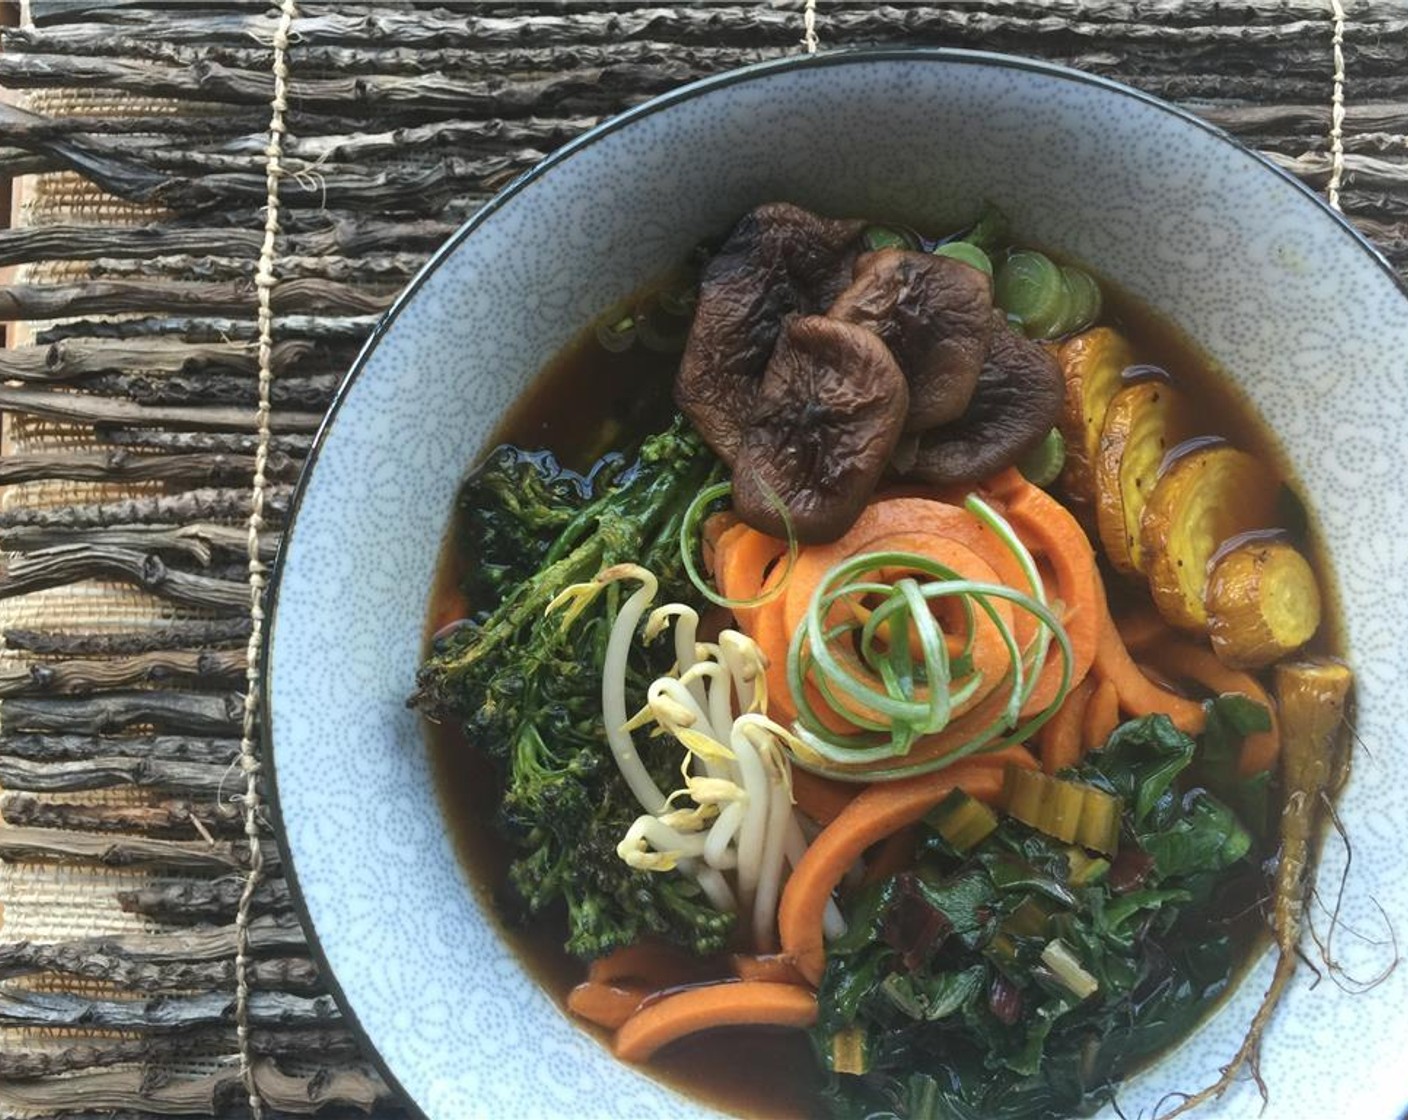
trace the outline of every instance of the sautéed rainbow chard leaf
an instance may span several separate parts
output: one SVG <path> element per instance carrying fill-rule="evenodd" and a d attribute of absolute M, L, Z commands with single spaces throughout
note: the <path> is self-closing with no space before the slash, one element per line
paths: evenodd
<path fill-rule="evenodd" d="M 420 670 L 412 703 L 433 718 L 460 721 L 469 743 L 492 759 L 502 774 L 501 822 L 515 849 L 508 876 L 524 912 L 532 914 L 556 907 L 566 911 L 569 952 L 591 958 L 652 935 L 702 953 L 723 948 L 734 918 L 712 907 L 694 882 L 679 874 L 633 870 L 616 855 L 617 844 L 640 810 L 612 758 L 601 725 L 602 663 L 619 596 L 604 594 L 572 628 L 545 614 L 545 607 L 564 586 L 591 579 L 605 566 L 628 561 L 650 566 L 674 600 L 699 601 L 683 572 L 676 542 L 680 522 L 692 498 L 719 474 L 716 459 L 683 423 L 645 441 L 633 465 L 611 460 L 587 479 L 559 468 L 551 456 L 501 448 L 466 485 L 461 497 L 465 570 L 478 573 L 467 588 L 478 611 L 470 623 L 445 634 Z M 671 654 L 662 648 L 628 672 L 628 695 L 639 707 L 649 681 L 669 668 Z M 671 776 L 675 750 L 643 741 L 641 755 L 662 784 Z"/>
<path fill-rule="evenodd" d="M 1206 702 L 1207 724 L 1203 734 L 1196 769 L 1198 780 L 1234 809 L 1256 836 L 1265 837 L 1270 830 L 1270 770 L 1264 771 L 1252 777 L 1242 777 L 1238 769 L 1243 740 L 1250 735 L 1269 730 L 1273 723 L 1266 707 L 1241 694 L 1227 694 Z"/>
<path fill-rule="evenodd" d="M 1191 1029 L 1228 984 L 1235 962 L 1226 922 L 1214 904 L 1220 888 L 1249 873 L 1253 839 L 1228 806 L 1201 787 L 1184 788 L 1197 745 L 1162 716 L 1129 721 L 1071 774 L 1078 780 L 1119 793 L 1123 806 L 1121 849 L 1109 874 L 1091 879 L 1081 874 L 1090 857 L 1009 818 L 971 851 L 961 854 L 936 835 L 920 843 L 920 900 L 943 916 L 947 933 L 936 945 L 908 946 L 886 934 L 925 930 L 924 922 L 891 920 L 895 910 L 914 907 L 916 891 L 903 874 L 863 892 L 851 907 L 851 931 L 830 945 L 812 1040 L 824 1067 L 831 1070 L 836 1038 L 862 1036 L 863 1073 L 833 1073 L 826 1100 L 836 1118 L 1025 1120 L 1088 1113 L 1109 1099 L 1117 1080 Z"/>

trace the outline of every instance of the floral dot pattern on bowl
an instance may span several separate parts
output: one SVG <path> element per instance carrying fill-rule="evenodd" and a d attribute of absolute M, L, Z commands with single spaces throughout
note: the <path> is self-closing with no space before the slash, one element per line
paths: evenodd
<path fill-rule="evenodd" d="M 1408 836 L 1394 791 L 1408 788 L 1408 755 L 1396 749 L 1408 659 L 1408 484 L 1402 447 L 1408 442 L 1408 304 L 1384 264 L 1302 189 L 1212 130 L 1128 90 L 1046 65 L 952 51 L 840 55 L 753 68 L 671 94 L 591 134 L 507 191 L 429 266 L 364 355 L 323 437 L 283 554 L 269 654 L 267 724 L 290 871 L 344 1004 L 406 1095 L 432 1120 L 481 1116 L 680 1117 L 711 1112 L 613 1059 L 539 991 L 489 921 L 443 826 L 421 730 L 404 705 L 418 658 L 428 589 L 456 486 L 510 403 L 578 329 L 759 201 L 787 199 L 829 214 L 892 218 L 933 230 L 957 226 L 988 198 L 1009 213 L 1019 234 L 1083 261 L 1163 312 L 1199 342 L 1276 432 L 1326 539 L 1351 656 L 1362 686 L 1356 726 L 1365 745 L 1340 809 L 1356 844 L 1344 915 L 1347 928 L 1381 931 L 1376 901 L 1403 931 L 1408 914 Z M 1408 1097 L 1399 1069 L 1408 1041 L 1408 968 L 1364 996 L 1300 978 L 1268 1035 L 1263 1070 L 1272 1094 L 1265 1118 L 1397 1117 Z M 1125 1114 L 1149 1113 L 1166 1091 L 1201 1087 L 1233 1053 L 1270 970 L 1264 960 L 1226 1007 L 1189 1041 L 1121 1092 Z M 1390 950 L 1341 934 L 1341 961 L 1359 976 L 1377 971 Z M 1203 1115 L 1256 1116 L 1261 1100 L 1247 1082 Z M 1332 844 L 1321 881 L 1333 885 L 1344 858 Z"/>

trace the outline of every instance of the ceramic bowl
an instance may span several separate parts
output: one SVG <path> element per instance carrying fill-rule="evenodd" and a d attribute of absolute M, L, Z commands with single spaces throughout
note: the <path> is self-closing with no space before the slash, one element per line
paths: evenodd
<path fill-rule="evenodd" d="M 281 557 L 268 660 L 267 724 L 284 856 L 313 941 L 345 1013 L 407 1099 L 432 1120 L 511 1116 L 708 1116 L 709 1110 L 613 1059 L 538 988 L 494 929 L 447 836 L 420 727 L 404 704 L 418 659 L 431 576 L 457 484 L 524 385 L 587 323 L 760 201 L 790 200 L 826 214 L 902 219 L 924 229 L 955 228 L 988 198 L 1010 215 L 1017 234 L 1088 264 L 1175 321 L 1225 370 L 1280 437 L 1325 535 L 1349 649 L 1360 683 L 1360 753 L 1340 810 L 1355 847 L 1343 919 L 1370 938 L 1384 930 L 1374 902 L 1408 935 L 1408 836 L 1403 809 L 1408 753 L 1400 749 L 1408 658 L 1408 375 L 1408 301 L 1388 265 L 1314 195 L 1216 130 L 1147 96 L 1098 78 L 1027 60 L 961 52 L 842 53 L 757 66 L 683 88 L 610 121 L 553 155 L 479 212 L 416 278 L 360 358 L 321 435 Z M 1264 1120 L 1335 1116 L 1389 1120 L 1408 1102 L 1401 1063 L 1408 1043 L 1408 968 L 1368 993 L 1352 994 L 1303 970 L 1267 1037 L 1263 1072 L 1272 1093 Z M 1184 1046 L 1128 1085 L 1120 1101 L 1127 1115 L 1147 1114 L 1167 1090 L 1201 1087 L 1231 1055 L 1270 970 L 1264 959 L 1227 1005 Z M 1363 976 L 1385 965 L 1392 949 L 1340 934 L 1342 962 Z M 1261 1108 L 1254 1087 L 1243 1083 L 1204 1116 L 1251 1117 Z M 1332 844 L 1321 877 L 1332 888 L 1343 858 Z"/>

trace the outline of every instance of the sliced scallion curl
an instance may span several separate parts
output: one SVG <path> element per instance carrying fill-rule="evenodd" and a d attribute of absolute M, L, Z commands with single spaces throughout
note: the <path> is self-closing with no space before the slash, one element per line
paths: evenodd
<path fill-rule="evenodd" d="M 1053 427 L 1039 444 L 1018 459 L 1016 465 L 1021 474 L 1034 485 L 1046 488 L 1056 481 L 1064 466 L 1066 455 L 1065 440 L 1058 428 Z"/>
<path fill-rule="evenodd" d="M 682 313 L 669 311 L 662 294 L 658 293 L 646 299 L 636 310 L 635 319 L 636 336 L 647 349 L 660 353 L 682 353 L 687 342 L 692 321 L 693 307 Z"/>
<path fill-rule="evenodd" d="M 1068 297 L 1068 310 L 1066 320 L 1062 325 L 1062 334 L 1078 332 L 1090 326 L 1099 318 L 1103 303 L 1100 287 L 1092 276 L 1084 270 L 1074 266 L 1062 266 L 1061 270 Z"/>
<path fill-rule="evenodd" d="M 977 752 L 997 749 L 1028 738 L 1057 711 L 1070 688 L 1074 655 L 1068 635 L 1049 603 L 1034 560 L 1009 523 L 981 499 L 970 495 L 965 507 L 985 524 L 1018 561 L 1028 589 L 969 579 L 925 556 L 904 552 L 875 552 L 852 557 L 835 566 L 814 590 L 806 615 L 790 642 L 786 672 L 799 717 L 794 730 L 804 750 L 794 750 L 795 762 L 831 777 L 868 781 L 887 780 L 936 770 Z M 985 683 L 1008 691 L 997 718 L 943 756 L 908 765 L 902 762 L 920 738 L 940 732 Z M 1000 681 L 987 683 L 971 667 L 975 624 L 980 614 L 991 621 L 1008 655 L 1008 667 Z M 1051 702 L 1024 720 L 1021 715 L 1036 688 L 1053 639 L 1062 657 L 1061 679 Z M 958 656 L 954 657 L 929 605 L 943 599 L 957 600 L 963 611 L 967 639 Z M 1036 630 L 1024 650 L 996 607 L 1003 600 L 1036 618 Z M 837 734 L 826 725 L 823 708 L 857 729 L 853 734 Z M 875 573 L 896 568 L 907 574 L 891 584 L 875 578 Z M 846 769 L 894 760 L 897 766 L 861 771 Z M 863 611 L 854 609 L 863 601 L 877 596 L 881 601 Z M 911 640 L 919 646 L 918 658 L 910 647 Z"/>
<path fill-rule="evenodd" d="M 799 548 L 792 519 L 781 499 L 769 491 L 764 491 L 768 500 L 780 514 L 787 532 L 787 553 L 786 566 L 773 587 L 750 599 L 732 599 L 722 595 L 711 586 L 701 573 L 695 558 L 694 544 L 698 537 L 699 527 L 711 504 L 732 494 L 732 485 L 727 481 L 704 488 L 693 500 L 687 508 L 680 524 L 679 545 L 684 569 L 688 578 L 695 589 L 712 603 L 731 609 L 758 607 L 770 602 L 785 590 L 798 556 Z"/>
<path fill-rule="evenodd" d="M 955 241 L 939 245 L 932 251 L 936 255 L 950 257 L 961 261 L 984 272 L 991 277 L 994 271 L 990 258 L 982 249 L 966 241 Z"/>
<path fill-rule="evenodd" d="M 918 247 L 917 239 L 906 231 L 887 226 L 871 225 L 864 229 L 861 236 L 862 242 L 867 250 L 874 251 L 890 248 L 905 250 L 912 250 Z"/>
<path fill-rule="evenodd" d="M 1008 314 L 1021 320 L 1026 335 L 1031 338 L 1044 338 L 1065 316 L 1069 297 L 1061 269 L 1044 254 L 1033 250 L 1016 250 L 1008 254 L 995 273 L 994 300 Z"/>
<path fill-rule="evenodd" d="M 658 300 L 661 307 L 668 314 L 689 319 L 693 317 L 698 303 L 698 288 L 696 283 L 664 288 L 658 294 Z"/>
<path fill-rule="evenodd" d="M 618 307 L 606 313 L 598 323 L 596 330 L 596 336 L 600 345 L 610 353 L 622 353 L 631 348 L 635 341 L 637 333 L 637 325 L 635 317 L 628 308 Z"/>
<path fill-rule="evenodd" d="M 961 236 L 962 240 L 990 253 L 1009 242 L 1009 224 L 1005 214 L 996 206 L 990 202 L 985 202 L 979 215 L 973 225 Z"/>

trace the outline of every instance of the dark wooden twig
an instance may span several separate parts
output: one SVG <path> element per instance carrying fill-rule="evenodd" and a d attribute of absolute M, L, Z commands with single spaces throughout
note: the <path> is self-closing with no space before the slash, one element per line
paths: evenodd
<path fill-rule="evenodd" d="M 246 584 L 249 574 L 248 561 L 222 556 L 214 559 L 208 563 L 202 563 L 185 556 L 175 556 L 172 561 L 173 565 L 194 574 L 207 576 L 213 579 L 234 583 Z"/>
<path fill-rule="evenodd" d="M 310 107 L 342 108 L 350 104 L 410 109 L 425 118 L 458 114 L 520 116 L 566 106 L 585 112 L 608 110 L 624 94 L 652 94 L 685 82 L 693 75 L 689 66 L 662 59 L 654 63 L 587 68 L 506 82 L 497 79 L 455 78 L 440 74 L 407 76 L 386 74 L 290 79 L 289 99 Z M 273 74 L 266 69 L 251 71 L 207 61 L 193 67 L 73 54 L 6 53 L 0 57 L 0 83 L 8 88 L 29 89 L 89 85 L 166 97 L 189 98 L 240 105 L 267 104 L 273 92 Z M 170 201 L 169 190 L 130 196 L 146 201 Z M 100 171 L 121 186 L 122 179 L 105 165 Z M 90 168 L 99 163 L 90 151 L 82 152 Z M 796 16 L 787 16 L 791 36 L 795 38 Z M 50 141 L 50 151 L 65 154 Z"/>
<path fill-rule="evenodd" d="M 252 319 L 202 315 L 184 316 L 145 316 L 113 320 L 77 318 L 42 328 L 35 333 L 35 343 L 46 344 L 69 338 L 102 338 L 119 339 L 176 337 L 190 343 L 204 343 L 231 339 L 248 340 L 257 337 L 257 326 Z M 279 337 L 285 339 L 305 338 L 338 343 L 355 343 L 365 340 L 380 322 L 380 315 L 335 316 L 286 314 L 279 317 L 275 328 Z"/>
<path fill-rule="evenodd" d="M 93 803 L 48 800 L 29 793 L 12 790 L 0 794 L 0 819 L 13 826 L 106 833 L 136 833 L 156 837 L 181 840 L 199 838 L 233 839 L 243 834 L 243 813 L 232 802 L 220 800 L 168 800 L 149 802 L 105 801 Z M 0 770 L 9 764 L 0 759 Z"/>
<path fill-rule="evenodd" d="M 132 727 L 148 725 L 162 732 L 231 736 L 240 734 L 244 703 L 242 694 L 236 692 L 214 693 L 193 693 L 169 691 L 126 691 L 104 693 L 101 697 L 68 699 L 15 697 L 0 705 L 0 729 L 6 732 L 19 731 L 114 735 Z"/>
<path fill-rule="evenodd" d="M 51 479 L 104 482 L 145 482 L 150 481 L 206 486 L 245 482 L 253 476 L 254 462 L 253 456 L 204 453 L 160 455 L 142 455 L 117 450 L 108 452 L 19 453 L 0 456 L 0 485 Z M 266 463 L 266 475 L 277 481 L 291 481 L 296 475 L 300 464 L 283 452 L 275 452 Z"/>
<path fill-rule="evenodd" d="M 9 1044 L 0 1054 L 0 1079 L 25 1080 L 126 1063 L 165 1064 L 185 1056 L 233 1052 L 238 1044 L 232 1027 L 217 1027 L 177 1033 L 118 1039 L 66 1040 L 45 1044 L 33 1044 L 31 1049 Z M 251 1031 L 250 1044 L 255 1055 L 329 1062 L 356 1058 L 360 1051 L 354 1036 L 345 1030 L 318 1026 L 310 1028 L 280 1028 Z M 116 1120 L 122 1114 L 102 1113 L 102 1120 Z"/>
<path fill-rule="evenodd" d="M 259 400 L 259 383 L 243 375 L 205 372 L 191 374 L 104 373 L 84 378 L 74 386 L 85 392 L 128 399 L 143 405 L 256 406 Z M 342 381 L 342 372 L 277 377 L 269 387 L 272 407 L 302 410 L 326 410 Z"/>
<path fill-rule="evenodd" d="M 257 427 L 254 410 L 246 408 L 169 405 L 149 406 L 129 401 L 67 391 L 17 387 L 0 387 L 0 408 L 57 420 L 100 425 L 168 426 L 199 430 L 223 430 L 250 431 Z M 276 410 L 271 417 L 271 427 L 280 432 L 316 432 L 322 421 L 322 413 Z"/>
<path fill-rule="evenodd" d="M 183 454 L 248 455 L 257 448 L 258 436 L 227 432 L 188 432 L 132 427 L 99 426 L 95 434 L 100 441 L 119 446 Z M 302 459 L 311 451 L 313 436 L 304 434 L 285 433 L 271 436 L 269 451 L 273 456 L 286 456 L 293 460 Z"/>
<path fill-rule="evenodd" d="M 149 198 L 162 185 L 162 176 L 134 161 L 125 159 L 108 139 L 90 138 L 80 142 L 75 139 L 56 136 L 26 139 L 23 127 L 42 119 L 11 102 L 0 103 L 0 122 L 11 129 L 16 142 L 50 165 L 43 170 L 65 167 L 77 172 L 115 195 L 126 198 Z M 11 174 L 20 174 L 18 166 L 12 166 Z"/>
<path fill-rule="evenodd" d="M 407 51 L 398 46 L 290 45 L 287 55 L 291 70 L 303 75 L 322 76 L 351 73 L 420 74 L 439 72 L 517 74 L 603 66 L 621 62 L 660 61 L 671 57 L 711 71 L 734 68 L 780 54 L 785 48 L 690 46 L 647 41 L 527 46 L 510 49 L 434 48 Z M 90 34 L 84 46 L 85 53 L 148 60 L 189 67 L 207 59 L 231 67 L 250 70 L 266 69 L 272 60 L 268 48 L 215 42 L 197 45 L 177 44 L 139 36 L 106 36 Z M 30 53 L 65 53 L 75 48 L 65 37 L 52 36 L 36 28 L 21 28 L 6 37 Z"/>
<path fill-rule="evenodd" d="M 95 1110 L 65 1107 L 58 1111 L 26 1113 L 26 1120 L 163 1120 L 186 1107 L 179 1102 L 171 1106 L 159 1101 L 140 1109 L 106 1108 Z M 202 1120 L 249 1120 L 250 1112 L 247 1104 L 235 1093 L 236 1104 L 219 1106 L 213 1111 L 199 1110 Z M 316 1113 L 318 1120 L 367 1120 L 368 1112 L 358 1106 L 343 1107 L 318 1107 Z M 264 1106 L 263 1114 L 266 1120 L 306 1120 L 313 1106 L 304 1104 L 302 1113 Z M 409 1120 L 402 1109 L 379 1104 L 374 1111 L 375 1120 Z M 39 3 L 58 3 L 62 0 L 38 0 Z M 138 2 L 138 0 L 115 0 L 115 2 Z"/>
<path fill-rule="evenodd" d="M 205 227 L 173 227 L 166 225 L 121 227 L 58 224 L 14 227 L 0 231 L 0 264 L 7 265 L 49 260 L 87 260 L 109 256 L 139 259 L 177 253 L 217 254 L 238 254 L 257 259 L 263 237 L 258 231 Z"/>
<path fill-rule="evenodd" d="M 251 227 L 168 224 L 126 227 L 79 225 L 42 225 L 0 230 L 0 266 L 46 260 L 89 260 L 101 258 L 150 259 L 173 255 L 224 256 L 255 261 L 263 237 Z M 280 253 L 294 256 L 339 254 L 352 259 L 371 252 L 433 250 L 455 229 L 454 224 L 434 219 L 390 220 L 367 214 L 337 215 L 318 229 L 282 234 L 279 244 Z M 402 150 L 408 129 L 378 135 L 373 141 L 392 154 Z M 333 139 L 326 149 L 354 159 L 358 151 L 338 149 L 337 140 L 348 146 L 361 138 L 355 134 Z M 453 122 L 460 128 L 482 132 L 494 122 Z M 308 153 L 305 158 L 318 159 L 322 152 Z"/>
<path fill-rule="evenodd" d="M 338 208 L 356 212 L 395 213 L 403 217 L 431 217 L 445 214 L 455 202 L 474 210 L 530 165 L 510 157 L 470 162 L 447 156 L 428 166 L 391 166 L 376 170 L 313 172 L 284 180 L 280 190 L 281 205 L 290 208 Z M 159 192 L 160 202 L 182 212 L 205 216 L 216 206 L 251 205 L 262 197 L 259 175 L 251 172 L 229 172 L 192 178 L 172 178 Z M 289 283 L 322 283 L 314 280 L 296 280 Z"/>
<path fill-rule="evenodd" d="M 62 993 L 41 993 L 10 988 L 0 989 L 0 1025 L 51 1028 L 176 1031 L 233 1021 L 233 993 L 214 992 L 178 997 L 164 997 L 148 1000 L 109 1000 Z M 306 1024 L 336 1023 L 342 1016 L 330 996 L 307 998 L 279 992 L 252 992 L 249 1003 L 249 1020 L 252 1025 L 285 1027 Z"/>
<path fill-rule="evenodd" d="M 18 506 L 0 510 L 0 531 L 22 527 L 45 527 L 59 529 L 76 529 L 144 524 L 180 525 L 208 521 L 238 521 L 248 517 L 251 497 L 246 489 L 225 489 L 203 488 L 175 494 L 141 497 L 84 505 L 44 508 Z M 265 519 L 274 523 L 286 514 L 291 493 L 290 486 L 272 486 L 266 496 Z"/>
<path fill-rule="evenodd" d="M 0 287 L 0 321 L 62 318 L 98 314 L 174 312 L 198 309 L 202 315 L 253 315 L 258 305 L 253 282 L 184 282 L 165 280 L 97 280 L 49 284 L 16 284 Z M 274 311 L 320 315 L 365 315 L 385 311 L 398 293 L 400 288 L 378 290 L 367 287 L 335 283 L 317 278 L 300 278 L 277 283 L 271 294 Z"/>
<path fill-rule="evenodd" d="M 99 789 L 128 785 L 194 795 L 214 795 L 239 788 L 239 778 L 231 773 L 231 767 L 167 759 L 116 756 L 48 763 L 0 756 L 0 784 L 10 789 L 37 792 L 68 792 Z"/>
<path fill-rule="evenodd" d="M 165 339 L 146 340 L 142 342 L 71 339 L 43 345 L 16 346 L 0 351 L 0 380 L 14 379 L 37 382 L 65 381 L 108 372 L 133 372 L 173 374 L 217 371 L 248 374 L 252 379 L 258 375 L 257 347 L 252 342 L 210 343 L 188 343 Z M 294 339 L 276 343 L 271 354 L 271 368 L 276 375 L 291 372 L 307 373 L 345 364 L 346 352 L 333 355 L 311 340 Z"/>
<path fill-rule="evenodd" d="M 228 687 L 243 680 L 247 668 L 244 650 L 207 650 L 203 651 L 155 651 L 122 658 L 95 660 L 69 660 L 54 662 L 32 662 L 26 665 L 0 665 L 0 697 L 27 695 L 86 694 L 96 691 L 134 685 L 180 681 L 189 685 Z"/>
<path fill-rule="evenodd" d="M 123 837 L 70 832 L 57 829 L 0 827 L 0 858 L 9 862 L 28 861 L 93 863 L 105 866 L 145 869 L 174 869 L 195 872 L 221 872 L 244 867 L 247 861 L 247 850 L 244 844 L 225 841 L 205 842 L 187 842 L 131 836 Z M 266 865 L 277 866 L 280 856 L 273 842 L 262 842 Z"/>
<path fill-rule="evenodd" d="M 16 628 L 4 631 L 4 642 L 10 649 L 23 650 L 45 656 L 127 656 L 163 650 L 237 647 L 246 645 L 251 624 L 247 618 L 178 621 L 135 632 L 103 633 L 74 633 Z"/>
<path fill-rule="evenodd" d="M 0 734 L 0 757 L 44 763 L 68 762 L 119 757 L 198 763 L 210 766 L 227 767 L 239 757 L 240 741 L 236 738 L 198 738 L 174 735 L 109 736 L 30 733 Z"/>
<path fill-rule="evenodd" d="M 236 979 L 234 959 L 155 962 L 135 959 L 119 952 L 95 953 L 58 945 L 36 946 L 22 965 L 0 968 L 0 978 L 44 971 L 105 982 L 125 989 L 155 994 L 180 993 L 204 989 L 220 991 L 232 989 Z M 250 961 L 250 981 L 256 988 L 266 991 L 307 993 L 317 986 L 318 972 L 315 964 L 307 957 L 273 957 Z"/>
<path fill-rule="evenodd" d="M 403 284 L 423 266 L 431 253 L 427 251 L 372 254 L 357 257 L 335 256 L 279 256 L 273 265 L 279 276 L 306 278 L 314 277 L 337 282 L 369 281 Z M 96 257 L 91 260 L 89 271 L 96 278 L 146 276 L 168 276 L 173 278 L 218 281 L 250 277 L 255 274 L 258 261 L 241 257 L 174 255 L 139 259 Z"/>
<path fill-rule="evenodd" d="M 116 1109 L 138 1109 L 149 1113 L 214 1115 L 244 1099 L 245 1085 L 237 1067 L 196 1077 L 182 1077 L 135 1068 L 123 1070 L 109 1069 L 0 1085 L 0 1105 L 29 1113 L 47 1110 L 69 1113 L 75 1108 L 101 1110 L 109 1118 Z M 391 1096 L 376 1074 L 364 1068 L 323 1066 L 308 1076 L 291 1076 L 283 1073 L 267 1058 L 254 1063 L 254 1079 L 261 1097 L 274 1108 L 308 1114 L 329 1105 L 347 1105 L 368 1112 Z M 166 1000 L 169 1020 L 179 1011 L 198 1024 L 214 1021 L 214 1012 L 193 1002 L 181 1004 L 174 998 Z M 276 999 L 289 1008 L 300 998 L 259 992 L 251 998 L 251 1017 L 257 1001 L 260 1016 L 274 1015 L 279 1009 Z M 284 1012 L 293 1020 L 293 1010 Z"/>
<path fill-rule="evenodd" d="M 209 565 L 216 553 L 245 556 L 248 546 L 248 532 L 242 528 L 212 523 L 196 523 L 178 527 L 158 525 L 117 525 L 75 530 L 48 526 L 31 526 L 0 529 L 0 547 L 7 551 L 24 552 L 81 544 L 100 545 L 172 554 L 188 558 L 201 565 Z M 277 551 L 278 535 L 272 532 L 265 532 L 258 535 L 259 556 L 264 560 L 271 560 Z M 285 460 L 283 456 L 275 454 L 270 460 Z M 0 467 L 7 460 L 0 457 Z"/>
<path fill-rule="evenodd" d="M 54 547 L 31 553 L 13 556 L 0 564 L 0 599 L 11 598 L 42 589 L 70 584 L 88 579 L 107 579 L 130 582 L 160 597 L 185 606 L 218 612 L 247 609 L 249 592 L 245 584 L 186 572 L 169 566 L 159 555 L 110 546 L 84 543 Z"/>
<path fill-rule="evenodd" d="M 118 955 L 134 961 L 156 962 L 205 961 L 233 958 L 237 945 L 237 928 L 232 924 L 224 926 L 205 926 L 169 931 L 76 939 L 62 943 L 68 952 L 80 955 L 103 956 Z M 296 918 L 291 913 L 282 912 L 256 915 L 248 923 L 250 952 L 261 954 L 301 955 L 306 953 L 306 943 Z M 49 944 L 25 941 L 0 944 L 0 970 L 11 972 L 31 971 L 36 966 L 32 963 L 53 949 Z"/>
<path fill-rule="evenodd" d="M 800 13 L 796 3 L 763 7 L 722 3 L 617 10 L 607 6 L 479 14 L 484 5 L 471 5 L 465 15 L 438 9 L 366 9 L 339 2 L 315 13 L 304 12 L 293 24 L 293 36 L 302 50 L 318 46 L 377 47 L 391 41 L 406 49 L 509 48 L 524 45 L 573 45 L 643 39 L 674 44 L 796 46 Z M 1323 11 L 1303 2 L 1283 2 L 1274 24 L 1249 21 L 1247 8 L 1192 0 L 1183 5 L 1163 0 L 1141 5 L 1142 21 L 1132 23 L 1129 6 L 1086 0 L 1081 3 L 1000 5 L 991 1 L 952 8 L 928 4 L 903 8 L 874 5 L 837 6 L 824 14 L 831 42 L 916 40 L 938 31 L 971 28 L 975 34 L 1022 30 L 1030 35 L 1054 32 L 1113 37 L 1123 25 L 1132 35 L 1150 41 L 1173 25 L 1191 41 L 1275 41 L 1292 35 L 1317 33 L 1323 29 Z M 82 53 L 96 35 L 159 37 L 163 42 L 181 44 L 225 43 L 245 46 L 268 39 L 270 27 L 264 12 L 207 14 L 204 21 L 172 13 L 163 18 L 95 4 L 80 27 L 44 40 L 51 46 Z M 1385 14 L 1370 10 L 1354 16 L 1354 26 L 1376 34 L 1395 25 Z"/>
<path fill-rule="evenodd" d="M 123 910 L 143 915 L 162 922 L 181 925 L 197 922 L 230 921 L 235 917 L 245 885 L 244 879 L 231 877 L 212 880 L 185 880 L 155 884 L 117 893 L 118 901 Z M 257 886 L 251 902 L 254 913 L 288 910 L 292 904 L 287 882 L 281 879 L 263 878 Z"/>

